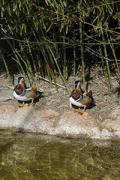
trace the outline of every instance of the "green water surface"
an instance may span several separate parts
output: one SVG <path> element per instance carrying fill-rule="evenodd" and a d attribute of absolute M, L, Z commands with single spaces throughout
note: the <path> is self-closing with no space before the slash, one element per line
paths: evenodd
<path fill-rule="evenodd" d="M 11 132 L 7 131 L 0 131 L 0 180 L 45 180 L 95 180 L 120 180 L 120 142 L 103 142 L 97 141 L 91 142 L 87 140 L 82 140 L 64 139 L 48 136 L 44 136 L 36 134 L 16 133 Z"/>

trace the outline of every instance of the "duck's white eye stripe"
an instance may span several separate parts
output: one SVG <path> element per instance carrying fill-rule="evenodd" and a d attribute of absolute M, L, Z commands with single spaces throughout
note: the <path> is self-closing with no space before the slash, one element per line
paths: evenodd
<path fill-rule="evenodd" d="M 24 78 L 21 78 L 19 82 L 20 83 L 22 83 L 24 80 Z"/>

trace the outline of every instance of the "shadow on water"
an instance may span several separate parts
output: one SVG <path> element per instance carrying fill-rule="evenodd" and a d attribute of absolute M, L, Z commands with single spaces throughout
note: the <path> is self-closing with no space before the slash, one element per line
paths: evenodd
<path fill-rule="evenodd" d="M 120 142 L 101 141 L 79 140 L 67 139 L 48 136 L 36 134 L 16 133 L 9 132 L 4 131 L 0 131 L 0 179 L 23 179 L 58 180 L 62 180 L 66 179 L 70 180 L 79 179 L 101 179 L 105 180 L 110 179 L 119 179 L 120 175 Z"/>

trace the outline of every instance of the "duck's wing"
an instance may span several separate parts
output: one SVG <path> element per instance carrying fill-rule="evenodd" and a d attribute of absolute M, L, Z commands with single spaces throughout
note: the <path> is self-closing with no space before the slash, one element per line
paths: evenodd
<path fill-rule="evenodd" d="M 26 98 L 33 98 L 31 97 L 33 92 L 33 91 L 29 89 L 30 90 L 26 90 L 25 93 Z"/>
<path fill-rule="evenodd" d="M 91 96 L 85 95 L 87 96 L 82 96 L 84 97 L 80 100 L 80 104 L 81 103 L 84 105 L 86 105 L 86 107 L 89 107 L 93 105 L 94 101 L 93 97 Z"/>

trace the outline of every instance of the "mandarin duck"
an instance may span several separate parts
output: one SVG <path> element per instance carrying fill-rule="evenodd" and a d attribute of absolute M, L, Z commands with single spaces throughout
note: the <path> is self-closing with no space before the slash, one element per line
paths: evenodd
<path fill-rule="evenodd" d="M 14 98 L 18 100 L 19 102 L 23 102 L 24 105 L 25 101 L 27 103 L 31 102 L 31 104 L 33 104 L 38 101 L 39 97 L 40 99 L 41 92 L 37 90 L 37 86 L 34 84 L 31 86 L 33 87 L 27 88 L 25 81 L 23 77 L 19 77 L 18 79 L 18 83 L 15 87 L 13 93 Z"/>
<path fill-rule="evenodd" d="M 20 77 L 18 78 L 18 84 L 15 86 L 15 88 L 14 88 L 13 97 L 15 93 L 18 95 L 22 96 L 25 95 L 25 91 L 27 88 L 25 81 L 23 77 Z M 14 92 L 16 92 L 14 93 Z"/>
<path fill-rule="evenodd" d="M 83 112 L 87 109 L 85 108 L 88 108 L 94 104 L 94 100 L 92 94 L 92 90 L 90 90 L 87 92 L 88 91 L 83 91 L 82 87 L 81 89 L 81 84 L 79 80 L 77 81 L 75 81 L 75 88 L 72 90 L 69 101 L 70 101 L 70 108 L 72 108 L 74 106 L 78 108 L 84 107 L 82 108 L 84 108 Z M 83 113 L 82 114 L 80 110 L 81 109 L 77 109 L 75 110 L 81 113 L 82 115 Z"/>

